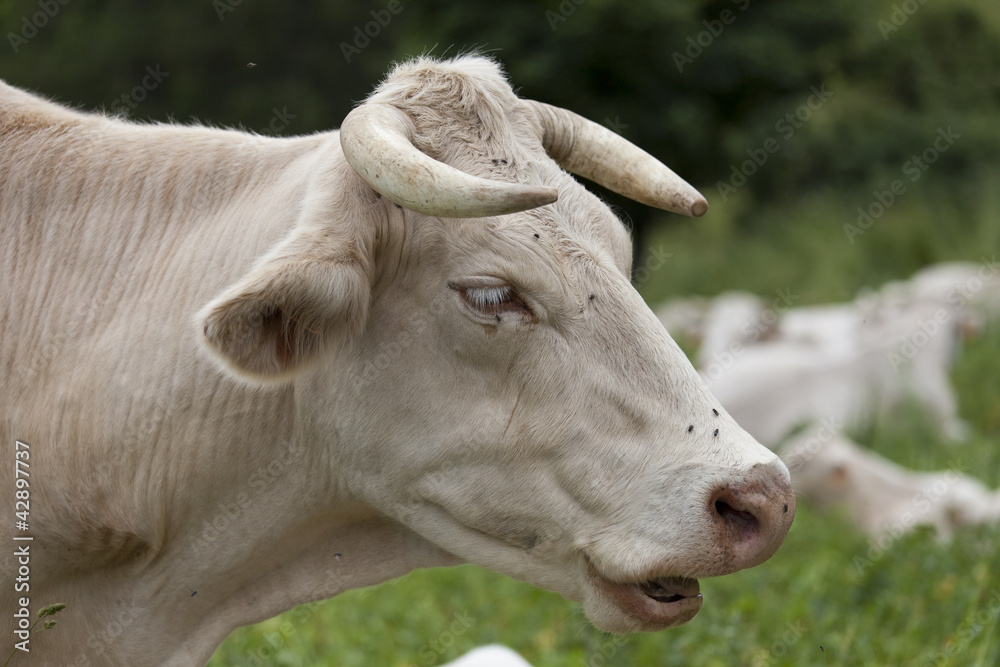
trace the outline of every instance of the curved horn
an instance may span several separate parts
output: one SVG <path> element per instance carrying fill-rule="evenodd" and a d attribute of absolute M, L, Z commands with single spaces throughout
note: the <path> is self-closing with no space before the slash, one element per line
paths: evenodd
<path fill-rule="evenodd" d="M 401 206 L 424 214 L 442 217 L 483 217 L 517 212 L 552 203 L 559 197 L 555 188 L 502 182 L 475 177 L 436 160 L 417 149 L 412 142 L 412 130 L 404 112 L 385 104 L 369 103 L 358 107 L 348 114 L 340 129 L 341 145 L 347 160 L 356 173 L 372 188 Z"/>
<path fill-rule="evenodd" d="M 697 217 L 707 212 L 708 204 L 699 192 L 654 157 L 610 130 L 567 110 L 527 99 L 527 104 L 534 110 L 543 128 L 543 146 L 550 157 L 570 172 L 582 176 L 635 201 L 658 208 Z"/>

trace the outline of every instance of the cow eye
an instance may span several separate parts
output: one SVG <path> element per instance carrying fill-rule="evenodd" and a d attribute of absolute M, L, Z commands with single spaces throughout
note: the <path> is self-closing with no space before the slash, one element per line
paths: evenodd
<path fill-rule="evenodd" d="M 492 286 L 453 286 L 460 294 L 467 307 L 476 314 L 491 319 L 500 318 L 505 314 L 516 314 L 529 317 L 533 315 L 531 310 L 510 285 L 494 285 Z"/>

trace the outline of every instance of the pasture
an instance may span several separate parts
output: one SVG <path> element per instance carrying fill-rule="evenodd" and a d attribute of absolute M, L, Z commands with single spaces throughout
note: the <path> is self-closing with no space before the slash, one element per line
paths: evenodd
<path fill-rule="evenodd" d="M 688 625 L 653 634 L 618 637 L 595 631 L 574 602 L 475 566 L 417 572 L 372 588 L 355 590 L 233 633 L 217 652 L 210 665 L 434 666 L 449 661 L 478 645 L 497 642 L 511 646 L 537 667 L 659 665 L 725 666 L 736 665 L 922 665 L 983 666 L 1000 664 L 1000 528 L 964 528 L 948 543 L 923 530 L 873 541 L 855 530 L 844 514 L 818 511 L 800 497 L 796 519 L 783 546 L 768 562 L 750 570 L 701 582 L 706 605 Z M 651 304 L 676 295 L 742 288 L 766 295 L 788 288 L 805 304 L 850 299 L 860 287 L 907 276 L 924 264 L 957 259 L 979 261 L 1000 246 L 1000 206 L 995 194 L 969 198 L 928 185 L 888 211 L 865 235 L 850 243 L 842 227 L 871 193 L 832 193 L 764 208 L 738 196 L 722 203 L 707 186 L 711 212 L 701 220 L 665 219 L 649 243 L 669 258 L 635 282 Z M 972 425 L 971 439 L 958 445 L 943 441 L 917 408 L 905 408 L 851 436 L 890 459 L 917 470 L 956 470 L 976 477 L 991 487 L 1000 487 L 1000 324 L 993 321 L 961 351 L 953 371 L 962 417 Z"/>

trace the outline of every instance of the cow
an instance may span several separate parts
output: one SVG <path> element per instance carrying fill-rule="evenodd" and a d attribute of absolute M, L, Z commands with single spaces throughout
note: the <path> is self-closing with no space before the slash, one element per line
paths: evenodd
<path fill-rule="evenodd" d="M 752 293 L 741 291 L 728 291 L 720 294 L 711 300 L 704 317 L 702 341 L 695 358 L 696 366 L 711 377 L 717 363 L 725 365 L 726 361 L 743 348 L 772 339 L 778 318 L 778 314 L 766 309 L 763 299 Z"/>
<path fill-rule="evenodd" d="M 910 290 L 915 298 L 927 298 L 947 303 L 960 311 L 969 334 L 975 335 L 984 322 L 996 320 L 1000 315 L 1000 267 L 994 255 L 989 258 L 983 257 L 981 263 L 961 262 L 948 262 L 931 265 L 919 270 L 907 281 Z"/>
<path fill-rule="evenodd" d="M 714 394 L 744 428 L 766 445 L 775 447 L 798 426 L 826 419 L 844 427 L 862 427 L 908 400 L 915 400 L 939 426 L 942 434 L 953 442 L 966 439 L 969 427 L 958 417 L 957 399 L 948 374 L 963 335 L 968 329 L 968 317 L 956 302 L 916 293 L 906 284 L 889 283 L 877 291 L 861 294 L 853 303 L 791 309 L 781 315 L 766 340 L 755 342 L 737 338 L 734 332 L 757 331 L 763 318 L 746 300 L 745 315 L 718 329 L 721 333 L 711 355 L 703 354 L 701 370 Z M 721 312 L 737 312 L 732 304 Z"/>
<path fill-rule="evenodd" d="M 631 243 L 624 225 L 570 171 L 645 204 L 695 216 L 705 213 L 706 200 L 659 161 L 613 132 L 566 110 L 516 96 L 499 65 L 488 57 L 466 55 L 449 60 L 420 58 L 402 63 L 333 131 L 292 138 L 263 137 L 226 129 L 131 122 L 65 108 L 7 85 L 0 86 L 0 242 L 3 339 L 0 432 L 10 466 L 16 441 L 30 472 L 30 515 L 23 530 L 8 521 L 3 578 L 30 568 L 30 590 L 1 589 L 4 613 L 56 602 L 67 604 L 55 629 L 29 638 L 33 664 L 184 665 L 204 663 L 230 631 L 302 605 L 428 567 L 474 562 L 577 600 L 596 627 L 612 632 L 654 631 L 689 621 L 702 606 L 698 580 L 761 564 L 778 549 L 795 514 L 787 467 L 720 408 L 706 386 L 630 283 Z M 30 548 L 30 566 L 14 563 L 10 544 Z M 0 497 L 14 499 L 14 475 L 0 481 Z"/>
<path fill-rule="evenodd" d="M 513 650 L 501 645 L 489 645 L 476 648 L 456 660 L 441 666 L 442 667 L 531 667 L 533 666 Z"/>
<path fill-rule="evenodd" d="M 655 314 L 671 336 L 683 342 L 699 348 L 704 336 L 704 324 L 707 312 L 712 302 L 708 298 L 699 296 L 673 298 L 658 305 L 654 310 Z"/>
<path fill-rule="evenodd" d="M 871 536 L 895 539 L 919 526 L 930 526 L 942 540 L 948 538 L 961 526 L 1000 523 L 1000 491 L 990 490 L 979 481 L 956 469 L 931 472 L 920 472 L 907 469 L 855 443 L 842 433 L 826 425 L 814 424 L 783 443 L 780 453 L 791 471 L 793 489 L 822 508 L 845 507 L 856 528 Z"/>

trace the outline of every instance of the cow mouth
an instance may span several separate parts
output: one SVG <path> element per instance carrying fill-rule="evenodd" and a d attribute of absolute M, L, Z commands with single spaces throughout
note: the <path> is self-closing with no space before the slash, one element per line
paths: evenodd
<path fill-rule="evenodd" d="M 637 621 L 641 630 L 654 631 L 682 624 L 692 619 L 700 610 L 703 600 L 697 579 L 681 576 L 660 576 L 638 581 L 615 581 L 602 576 L 587 557 L 585 559 L 591 581 L 597 592 L 623 612 Z"/>
<path fill-rule="evenodd" d="M 681 577 L 662 577 L 664 578 L 651 579 L 636 585 L 642 593 L 660 603 L 669 604 L 682 601 L 691 598 L 701 599 L 700 589 L 698 580 Z"/>

